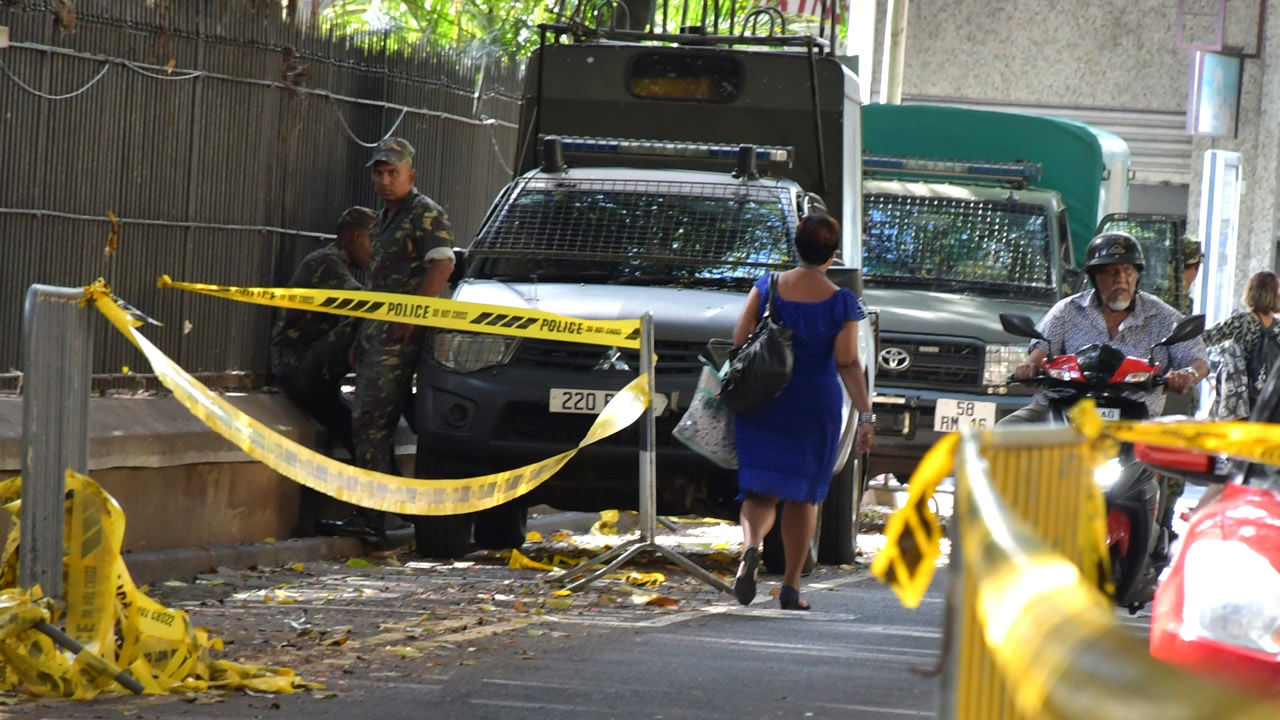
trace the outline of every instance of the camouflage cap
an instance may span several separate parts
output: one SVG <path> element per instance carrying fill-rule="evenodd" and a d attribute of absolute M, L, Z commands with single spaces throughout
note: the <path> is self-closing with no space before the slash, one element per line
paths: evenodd
<path fill-rule="evenodd" d="M 371 229 L 376 222 L 378 216 L 376 212 L 363 206 L 353 206 L 343 212 L 337 224 L 339 232 L 349 229 L 359 231 Z"/>
<path fill-rule="evenodd" d="M 1179 242 L 1183 265 L 1186 266 L 1200 264 L 1203 260 L 1203 253 L 1201 244 L 1196 238 L 1187 235 L 1180 238 Z"/>
<path fill-rule="evenodd" d="M 378 144 L 374 151 L 372 158 L 366 165 L 371 166 L 379 162 L 384 162 L 395 164 L 407 161 L 413 158 L 415 151 L 412 145 L 404 138 L 393 137 L 385 140 Z"/>

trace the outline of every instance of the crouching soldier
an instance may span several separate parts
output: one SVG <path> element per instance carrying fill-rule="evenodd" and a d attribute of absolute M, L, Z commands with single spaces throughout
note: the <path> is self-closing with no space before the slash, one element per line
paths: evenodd
<path fill-rule="evenodd" d="M 342 381 L 352 368 L 352 353 L 360 319 L 322 312 L 289 309 L 283 313 L 274 327 L 271 343 L 271 367 L 277 387 L 296 405 L 325 429 L 330 443 L 344 447 L 352 459 L 356 457 L 352 433 L 352 412 L 341 391 Z M 363 286 L 354 276 L 353 271 L 369 265 L 371 250 L 370 231 L 378 216 L 371 210 L 357 206 L 346 210 L 339 220 L 336 241 L 311 253 L 302 262 L 290 280 L 289 287 L 343 290 L 364 290 Z"/>

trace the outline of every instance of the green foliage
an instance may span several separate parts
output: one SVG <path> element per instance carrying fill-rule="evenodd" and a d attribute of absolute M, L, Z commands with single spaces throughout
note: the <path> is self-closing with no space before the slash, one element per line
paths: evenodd
<path fill-rule="evenodd" d="M 608 0 L 317 0 L 319 11 L 317 16 L 321 28 L 339 35 L 388 43 L 392 47 L 403 47 L 425 41 L 447 46 L 494 52 L 511 58 L 529 55 L 539 42 L 538 24 L 556 21 L 558 13 L 574 16 L 588 26 L 608 26 L 616 7 Z M 719 33 L 728 33 L 731 14 L 735 20 L 734 32 L 743 32 L 743 18 L 760 4 L 760 0 L 669 0 L 664 7 L 662 0 L 622 0 L 630 11 L 630 27 L 637 30 L 641 24 L 640 18 L 653 11 L 657 31 L 676 32 L 683 26 L 704 25 L 709 32 L 717 28 L 717 3 Z M 769 33 L 771 21 L 767 15 L 752 22 L 755 34 Z M 816 19 L 787 16 L 786 22 L 789 33 L 805 20 L 813 20 L 816 32 Z M 619 11 L 619 26 L 625 25 L 625 11 Z"/>
<path fill-rule="evenodd" d="M 387 37 L 392 46 L 412 45 L 423 41 L 479 51 L 494 50 L 504 55 L 521 56 L 529 54 L 538 43 L 538 24 L 552 19 L 547 0 L 330 0 L 318 14 L 321 28 L 344 36 Z"/>

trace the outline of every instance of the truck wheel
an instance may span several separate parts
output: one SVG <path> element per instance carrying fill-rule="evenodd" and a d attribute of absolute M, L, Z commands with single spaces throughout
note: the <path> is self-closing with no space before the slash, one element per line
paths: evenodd
<path fill-rule="evenodd" d="M 764 538 L 762 557 L 766 570 L 773 574 L 783 574 L 785 570 L 785 556 L 781 534 L 782 518 L 782 502 L 777 507 L 778 517 L 770 531 Z M 821 504 L 818 509 L 814 535 L 802 571 L 802 575 L 809 575 L 818 563 L 820 540 L 823 522 L 823 509 Z"/>
<path fill-rule="evenodd" d="M 481 549 L 491 550 L 518 549 L 524 544 L 527 533 L 527 507 L 518 499 L 474 514 L 474 537 L 476 546 Z"/>
<path fill-rule="evenodd" d="M 436 559 L 458 559 L 472 551 L 471 542 L 473 514 L 468 514 L 436 516 L 417 516 L 412 518 L 415 529 L 416 552 L 421 558 Z M 449 463 L 427 457 L 420 445 L 415 460 L 415 476 L 429 482 L 431 478 L 465 477 L 468 473 L 455 463 Z"/>
<path fill-rule="evenodd" d="M 851 564 L 856 560 L 858 535 L 860 527 L 860 508 L 866 483 L 866 461 L 863 455 L 851 454 L 841 471 L 833 477 L 831 487 L 822 508 L 822 531 L 819 561 L 830 564 Z"/>

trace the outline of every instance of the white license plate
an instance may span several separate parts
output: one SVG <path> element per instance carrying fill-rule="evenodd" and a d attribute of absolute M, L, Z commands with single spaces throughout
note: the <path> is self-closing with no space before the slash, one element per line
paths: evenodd
<path fill-rule="evenodd" d="M 561 388 L 552 388 L 549 392 L 549 411 L 555 413 L 598 414 L 603 411 L 605 406 L 617 393 L 616 391 Z M 660 415 L 666 410 L 668 399 L 664 394 L 655 394 L 654 411 Z"/>
<path fill-rule="evenodd" d="M 934 419 L 934 431 L 939 432 L 953 432 L 972 426 L 983 428 L 991 428 L 995 425 L 996 404 L 991 402 L 971 401 L 942 398 L 937 400 Z"/>
<path fill-rule="evenodd" d="M 1102 419 L 1110 421 L 1116 421 L 1121 419 L 1121 410 L 1118 408 L 1113 408 L 1099 407 L 1097 409 Z"/>

